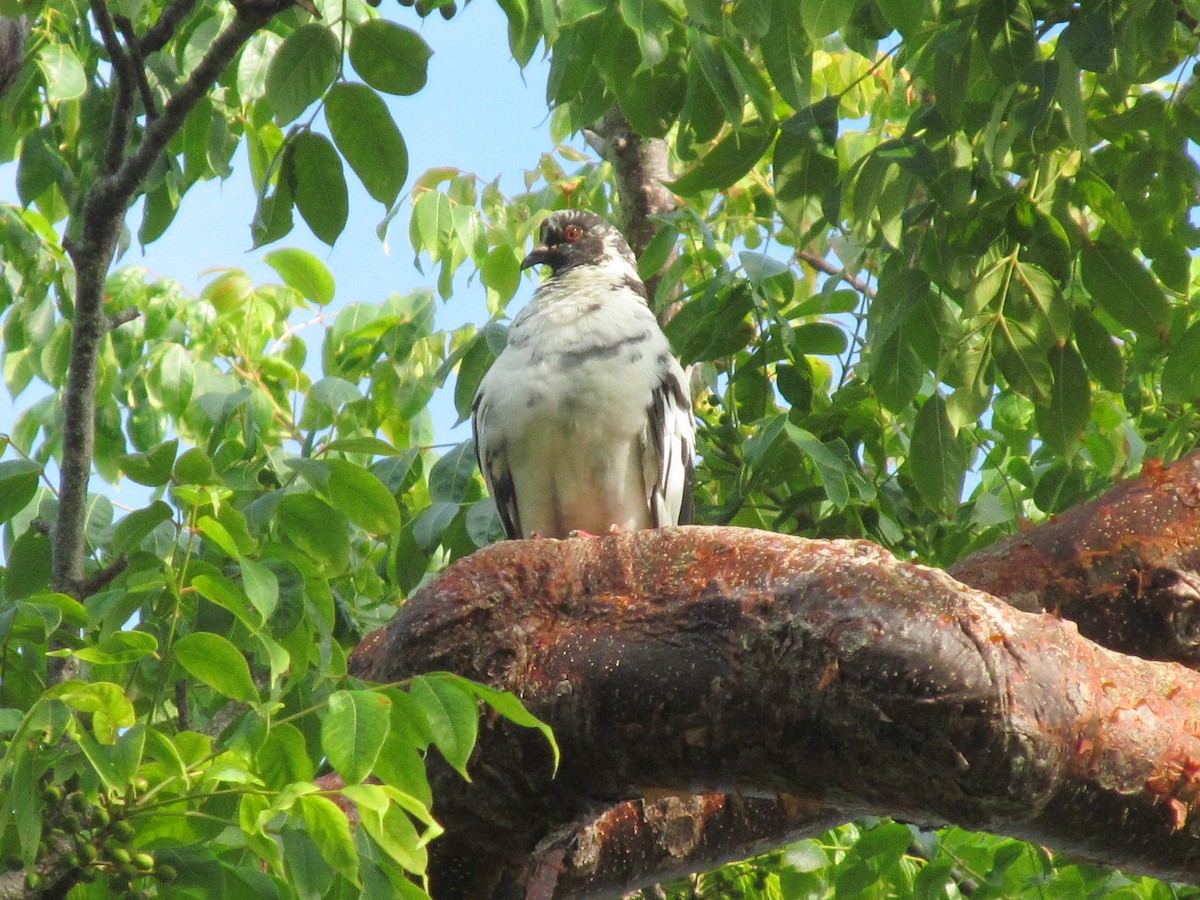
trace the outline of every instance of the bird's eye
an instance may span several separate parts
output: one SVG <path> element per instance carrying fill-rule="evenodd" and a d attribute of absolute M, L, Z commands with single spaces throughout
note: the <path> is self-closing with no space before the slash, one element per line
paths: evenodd
<path fill-rule="evenodd" d="M 583 235 L 583 230 L 580 226 L 573 224 L 567 224 L 563 230 L 563 235 L 566 241 L 573 243 L 579 240 Z"/>

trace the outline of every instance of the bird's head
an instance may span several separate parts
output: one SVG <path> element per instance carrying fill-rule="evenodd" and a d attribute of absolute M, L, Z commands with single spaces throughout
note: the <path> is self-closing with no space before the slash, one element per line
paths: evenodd
<path fill-rule="evenodd" d="M 549 265 L 554 275 L 579 266 L 626 264 L 636 274 L 636 262 L 631 250 L 619 230 L 597 214 L 583 210 L 559 210 L 547 217 L 542 224 L 538 242 L 520 264 L 522 269 L 541 264 Z"/>

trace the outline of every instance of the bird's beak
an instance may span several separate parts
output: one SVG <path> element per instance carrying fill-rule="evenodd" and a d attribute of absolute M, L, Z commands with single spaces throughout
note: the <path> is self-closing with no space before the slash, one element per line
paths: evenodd
<path fill-rule="evenodd" d="M 547 263 L 550 251 L 548 246 L 544 244 L 538 244 L 533 247 L 531 251 L 523 260 L 520 268 L 523 270 L 536 265 Z"/>

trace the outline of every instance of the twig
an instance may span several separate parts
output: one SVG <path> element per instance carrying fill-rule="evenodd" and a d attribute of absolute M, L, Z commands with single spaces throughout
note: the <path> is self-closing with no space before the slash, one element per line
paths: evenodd
<path fill-rule="evenodd" d="M 158 115 L 156 102 L 146 77 L 145 66 L 138 39 L 132 23 L 126 16 L 115 16 L 114 21 L 126 43 L 131 63 L 131 74 L 137 87 L 147 121 L 153 121 Z"/>
<path fill-rule="evenodd" d="M 869 299 L 874 299 L 876 295 L 875 289 L 865 282 L 849 272 L 843 267 L 839 268 L 824 258 L 808 250 L 798 250 L 796 253 L 797 257 L 814 268 L 828 275 L 839 277 Z"/>
<path fill-rule="evenodd" d="M 196 0 L 177 0 L 173 4 L 166 8 L 155 23 L 139 41 L 140 52 L 145 56 L 157 52 L 162 49 L 175 33 L 179 27 L 196 6 Z"/>
<path fill-rule="evenodd" d="M 107 318 L 107 327 L 110 332 L 127 323 L 136 319 L 141 315 L 141 311 L 135 307 L 131 307 L 111 314 Z"/>
<path fill-rule="evenodd" d="M 114 70 L 116 96 L 102 170 L 105 175 L 110 175 L 118 169 L 126 151 L 133 118 L 132 86 L 137 80 L 131 60 L 120 44 L 105 0 L 91 0 L 90 5 L 98 29 Z"/>

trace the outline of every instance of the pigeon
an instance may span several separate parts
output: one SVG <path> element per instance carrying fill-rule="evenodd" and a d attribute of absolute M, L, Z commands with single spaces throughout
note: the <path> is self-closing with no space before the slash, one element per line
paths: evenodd
<path fill-rule="evenodd" d="M 507 345 L 483 379 L 474 400 L 472 423 L 480 469 L 509 539 L 537 537 L 563 538 L 582 533 L 593 535 L 691 523 L 695 430 L 688 380 L 648 304 L 632 251 L 619 231 L 599 215 L 578 209 L 553 212 L 542 224 L 539 241 L 520 266 L 547 265 L 551 273 L 511 324 Z"/>

